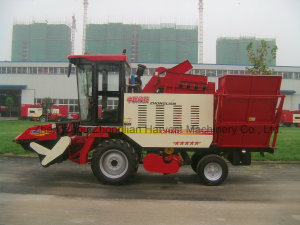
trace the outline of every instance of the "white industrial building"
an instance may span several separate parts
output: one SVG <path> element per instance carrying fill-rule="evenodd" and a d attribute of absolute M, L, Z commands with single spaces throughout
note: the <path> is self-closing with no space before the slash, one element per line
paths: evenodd
<path fill-rule="evenodd" d="M 0 106 L 5 104 L 5 100 L 6 96 L 13 96 L 15 99 L 15 115 L 17 115 L 21 104 L 32 104 L 41 103 L 43 98 L 50 97 L 56 105 L 69 105 L 69 113 L 78 112 L 77 89 L 75 71 L 74 67 L 71 77 L 67 78 L 68 62 L 0 62 Z M 284 109 L 295 110 L 300 109 L 300 67 L 280 66 L 274 67 L 276 74 L 284 76 L 281 88 L 282 93 L 286 94 Z M 216 89 L 217 87 L 218 76 L 225 74 L 245 74 L 246 70 L 246 66 L 232 65 L 198 64 L 197 63 L 189 73 L 204 75 L 208 77 L 209 81 L 216 82 Z M 162 66 L 168 68 L 175 66 L 175 64 L 145 64 L 147 67 L 143 80 L 144 84 L 150 79 L 155 69 Z M 132 73 L 134 74 L 137 67 L 137 62 L 132 65 Z M 114 105 L 117 103 L 111 102 L 110 104 Z"/>

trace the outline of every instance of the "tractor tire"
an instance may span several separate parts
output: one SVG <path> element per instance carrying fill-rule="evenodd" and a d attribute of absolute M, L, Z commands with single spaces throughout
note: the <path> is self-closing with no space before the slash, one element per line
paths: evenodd
<path fill-rule="evenodd" d="M 191 166 L 193 170 L 193 171 L 197 173 L 197 167 L 198 163 L 200 160 L 200 159 L 209 154 L 211 153 L 205 151 L 205 152 L 203 151 L 201 152 L 196 152 L 192 155 L 191 160 Z"/>
<path fill-rule="evenodd" d="M 40 118 L 40 122 L 46 122 L 47 120 L 46 116 L 41 116 Z"/>
<path fill-rule="evenodd" d="M 134 148 L 126 142 L 120 139 L 109 139 L 99 144 L 96 148 L 92 156 L 91 164 L 91 168 L 94 174 L 101 183 L 108 184 L 118 185 L 124 183 L 131 177 L 136 173 L 138 165 L 138 156 Z"/>
<path fill-rule="evenodd" d="M 209 186 L 215 186 L 220 184 L 224 182 L 228 175 L 228 168 L 227 164 L 223 158 L 219 156 L 214 154 L 204 156 L 198 163 L 197 168 L 197 173 L 202 183 Z"/>

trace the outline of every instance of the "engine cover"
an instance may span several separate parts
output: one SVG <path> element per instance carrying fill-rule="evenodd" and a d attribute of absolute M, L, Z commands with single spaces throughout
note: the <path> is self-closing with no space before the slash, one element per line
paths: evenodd
<path fill-rule="evenodd" d="M 213 138 L 214 94 L 175 94 L 157 93 L 153 94 L 143 93 L 126 93 L 124 96 L 124 118 L 122 132 L 142 147 L 163 148 L 207 148 L 211 145 Z"/>

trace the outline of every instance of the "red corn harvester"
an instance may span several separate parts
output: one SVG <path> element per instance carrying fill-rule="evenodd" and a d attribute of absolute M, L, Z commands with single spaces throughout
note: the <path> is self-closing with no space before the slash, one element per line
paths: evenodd
<path fill-rule="evenodd" d="M 276 139 L 284 100 L 284 96 L 280 94 L 281 76 L 265 75 L 224 75 L 219 78 L 218 90 L 215 90 L 215 83 L 208 82 L 206 76 L 187 74 L 192 68 L 190 63 L 186 61 L 170 69 L 160 67 L 156 69 L 152 77 L 143 89 L 142 78 L 146 66 L 139 65 L 135 76 L 130 74 L 130 65 L 125 54 L 120 55 L 72 55 L 68 57 L 70 64 L 70 70 L 72 64 L 76 66 L 78 95 L 80 114 L 80 121 L 61 122 L 31 127 L 14 139 L 26 149 L 37 153 L 42 166 L 47 167 L 51 165 L 68 159 L 79 164 L 91 163 L 92 171 L 99 181 L 110 184 L 120 184 L 125 182 L 137 172 L 139 164 L 143 164 L 144 168 L 150 172 L 166 174 L 176 173 L 182 165 L 189 164 L 198 175 L 201 182 L 207 185 L 219 185 L 226 179 L 228 172 L 227 160 L 234 165 L 251 165 L 251 152 L 274 153 Z"/>

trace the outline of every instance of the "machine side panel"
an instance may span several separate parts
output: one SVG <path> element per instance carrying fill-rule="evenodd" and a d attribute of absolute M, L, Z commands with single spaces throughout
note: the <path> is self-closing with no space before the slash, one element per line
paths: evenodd
<path fill-rule="evenodd" d="M 124 113 L 123 132 L 129 137 L 143 147 L 180 148 L 207 148 L 211 145 L 213 138 L 213 104 L 214 98 L 213 94 L 158 94 L 136 93 L 126 93 L 124 97 Z"/>

